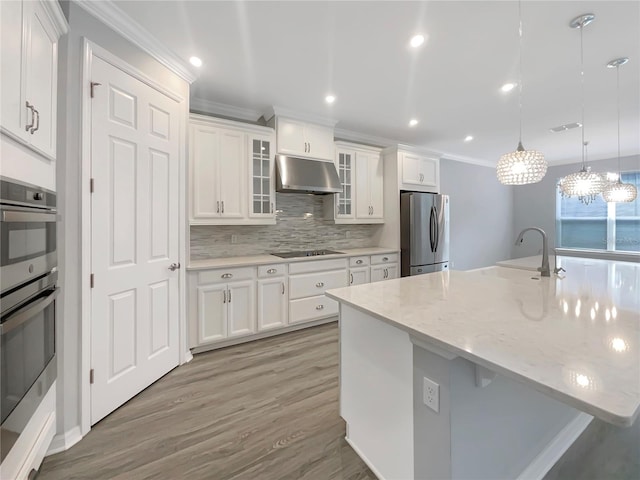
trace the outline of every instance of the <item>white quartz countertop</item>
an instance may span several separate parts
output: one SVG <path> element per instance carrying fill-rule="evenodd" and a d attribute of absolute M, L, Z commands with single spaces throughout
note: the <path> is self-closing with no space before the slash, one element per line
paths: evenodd
<path fill-rule="evenodd" d="M 327 291 L 328 296 L 372 315 L 407 332 L 414 337 L 530 386 L 537 390 L 610 423 L 621 426 L 630 426 L 638 416 L 640 404 L 640 264 L 578 258 L 558 257 L 567 272 L 561 277 L 540 278 L 537 272 L 496 266 L 467 272 L 451 271 L 404 278 Z"/>
<path fill-rule="evenodd" d="M 374 255 L 392 253 L 399 253 L 396 249 L 380 247 L 371 247 L 367 248 L 345 249 L 334 249 L 343 253 L 318 256 L 289 258 L 282 258 L 272 255 L 265 254 L 265 255 L 241 256 L 191 261 L 186 270 L 202 270 L 220 268 L 240 267 L 245 266 L 285 263 L 341 258 L 359 256 Z"/>

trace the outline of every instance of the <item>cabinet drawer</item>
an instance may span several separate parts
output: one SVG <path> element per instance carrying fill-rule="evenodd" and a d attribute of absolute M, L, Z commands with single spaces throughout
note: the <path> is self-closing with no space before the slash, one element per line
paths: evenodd
<path fill-rule="evenodd" d="M 200 271 L 197 278 L 198 284 L 213 283 L 226 283 L 239 280 L 255 279 L 256 273 L 256 267 L 243 267 L 239 268 L 220 269 L 212 270 Z"/>
<path fill-rule="evenodd" d="M 330 316 L 338 315 L 338 302 L 328 298 L 323 295 L 290 301 L 289 310 L 289 323 L 295 323 L 314 320 Z"/>
<path fill-rule="evenodd" d="M 258 278 L 268 278 L 272 277 L 285 275 L 287 272 L 286 264 L 273 264 L 269 265 L 258 266 Z"/>
<path fill-rule="evenodd" d="M 349 260 L 349 266 L 352 267 L 368 266 L 370 261 L 370 257 L 368 256 L 359 256 L 357 257 L 351 257 Z"/>
<path fill-rule="evenodd" d="M 371 264 L 374 265 L 388 263 L 396 263 L 399 261 L 397 253 L 388 253 L 390 254 L 371 255 Z"/>
<path fill-rule="evenodd" d="M 327 289 L 338 288 L 347 286 L 347 273 L 345 269 L 338 271 L 322 272 L 290 276 L 289 278 L 290 288 L 289 286 L 290 299 L 295 299 L 323 294 Z"/>
<path fill-rule="evenodd" d="M 339 259 L 323 260 L 296 262 L 289 264 L 289 274 L 306 273 L 330 270 L 347 269 L 347 258 L 341 258 Z"/>

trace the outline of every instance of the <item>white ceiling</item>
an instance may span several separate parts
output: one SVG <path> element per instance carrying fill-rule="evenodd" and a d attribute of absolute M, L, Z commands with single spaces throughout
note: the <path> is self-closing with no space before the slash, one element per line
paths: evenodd
<path fill-rule="evenodd" d="M 338 128 L 425 147 L 452 157 L 496 162 L 500 155 L 516 148 L 518 137 L 518 89 L 506 95 L 499 91 L 501 84 L 517 80 L 518 48 L 518 4 L 514 1 L 433 1 L 277 2 L 131 1 L 116 1 L 118 6 L 184 60 L 195 54 L 205 62 L 192 86 L 192 97 L 262 112 L 274 105 L 338 120 Z M 585 137 L 589 142 L 589 159 L 616 157 L 616 72 L 604 67 L 612 59 L 626 55 L 631 61 L 620 69 L 621 99 L 621 155 L 640 155 L 640 1 L 526 1 L 522 2 L 523 28 L 523 141 L 525 148 L 541 150 L 551 164 L 580 160 L 580 129 L 551 134 L 548 128 L 580 120 L 580 32 L 568 27 L 570 19 L 587 12 L 596 14 L 596 20 L 584 29 L 585 73 Z M 428 39 L 419 49 L 410 49 L 407 44 L 414 33 L 423 33 Z M 329 91 L 338 97 L 331 107 L 323 99 Z M 415 116 L 421 123 L 409 129 L 408 121 Z M 465 135 L 474 135 L 473 142 L 463 143 Z"/>

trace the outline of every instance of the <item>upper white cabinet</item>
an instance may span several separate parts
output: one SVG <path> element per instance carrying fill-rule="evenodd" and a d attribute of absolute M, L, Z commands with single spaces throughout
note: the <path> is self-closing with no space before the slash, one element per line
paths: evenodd
<path fill-rule="evenodd" d="M 190 160 L 190 224 L 275 224 L 275 193 L 273 177 L 274 173 L 274 135 L 271 129 L 215 119 L 199 115 L 192 115 L 189 128 Z"/>
<path fill-rule="evenodd" d="M 389 174 L 390 180 L 393 180 L 393 191 L 401 190 L 439 193 L 440 189 L 440 160 L 436 155 L 423 152 L 415 148 L 402 145 L 398 145 L 384 150 L 383 154 L 385 165 L 385 174 Z"/>
<path fill-rule="evenodd" d="M 343 190 L 339 193 L 325 198 L 325 216 L 333 218 L 336 223 L 345 224 L 384 223 L 384 193 L 383 162 L 380 154 L 381 150 L 345 142 L 336 142 L 336 165 Z"/>
<path fill-rule="evenodd" d="M 302 157 L 334 161 L 334 132 L 333 127 L 329 126 L 314 124 L 286 117 L 276 116 L 271 122 L 274 126 L 276 130 L 277 140 L 277 150 L 279 154 L 292 155 Z"/>
<path fill-rule="evenodd" d="M 58 2 L 44 1 L 7 2 L 3 1 L 0 4 L 1 39 L 0 44 L 1 101 L 0 108 L 2 132 L 19 142 L 50 159 L 55 160 L 56 149 L 57 81 L 58 39 L 67 32 L 68 28 Z"/>

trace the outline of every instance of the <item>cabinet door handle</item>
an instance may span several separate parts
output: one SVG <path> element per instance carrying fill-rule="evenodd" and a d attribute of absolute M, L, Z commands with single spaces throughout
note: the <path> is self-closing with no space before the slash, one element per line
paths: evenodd
<path fill-rule="evenodd" d="M 26 108 L 30 110 L 31 110 L 31 123 L 26 125 L 25 127 L 25 131 L 29 131 L 32 127 L 33 128 L 35 122 L 34 115 L 34 106 L 32 105 L 27 101 L 26 102 Z"/>
<path fill-rule="evenodd" d="M 226 303 L 226 295 L 227 291 L 225 289 L 223 292 L 223 303 Z"/>
<path fill-rule="evenodd" d="M 226 279 L 234 277 L 232 276 L 234 275 L 230 273 L 226 273 L 221 275 L 221 278 Z"/>
<path fill-rule="evenodd" d="M 231 303 L 231 290 L 227 290 L 228 294 L 228 303 Z"/>
<path fill-rule="evenodd" d="M 325 285 L 324 282 L 318 282 L 317 284 L 316 282 L 316 287 L 320 288 L 324 286 Z"/>
<path fill-rule="evenodd" d="M 34 127 L 30 129 L 30 133 L 32 134 L 39 129 L 39 112 L 37 109 L 33 109 L 33 110 L 35 114 L 35 127 Z"/>
<path fill-rule="evenodd" d="M 350 284 L 353 284 L 353 275 L 354 274 L 350 273 Z"/>
<path fill-rule="evenodd" d="M 283 281 L 281 285 L 282 287 L 282 295 L 286 294 L 285 293 L 285 286 Z"/>
<path fill-rule="evenodd" d="M 309 142 L 308 146 L 309 144 L 309 154 L 311 151 L 311 145 Z"/>
<path fill-rule="evenodd" d="M 267 270 L 268 275 L 269 274 L 272 274 L 277 273 L 277 269 L 271 268 Z"/>
<path fill-rule="evenodd" d="M 320 304 L 316 306 L 316 310 L 322 310 L 324 309 L 324 305 L 322 304 Z"/>
<path fill-rule="evenodd" d="M 217 206 L 216 211 L 218 213 L 220 213 L 220 201 L 218 201 L 216 202 Z"/>
<path fill-rule="evenodd" d="M 360 259 L 356 261 L 356 265 L 357 263 L 358 265 L 363 263 L 363 260 Z"/>
<path fill-rule="evenodd" d="M 222 201 L 221 204 L 221 213 L 224 214 L 224 201 Z"/>
<path fill-rule="evenodd" d="M 384 272 L 384 278 L 388 278 L 388 271 L 385 267 Z"/>
<path fill-rule="evenodd" d="M 274 204 L 272 201 L 270 205 L 271 209 L 271 213 L 274 213 Z"/>

